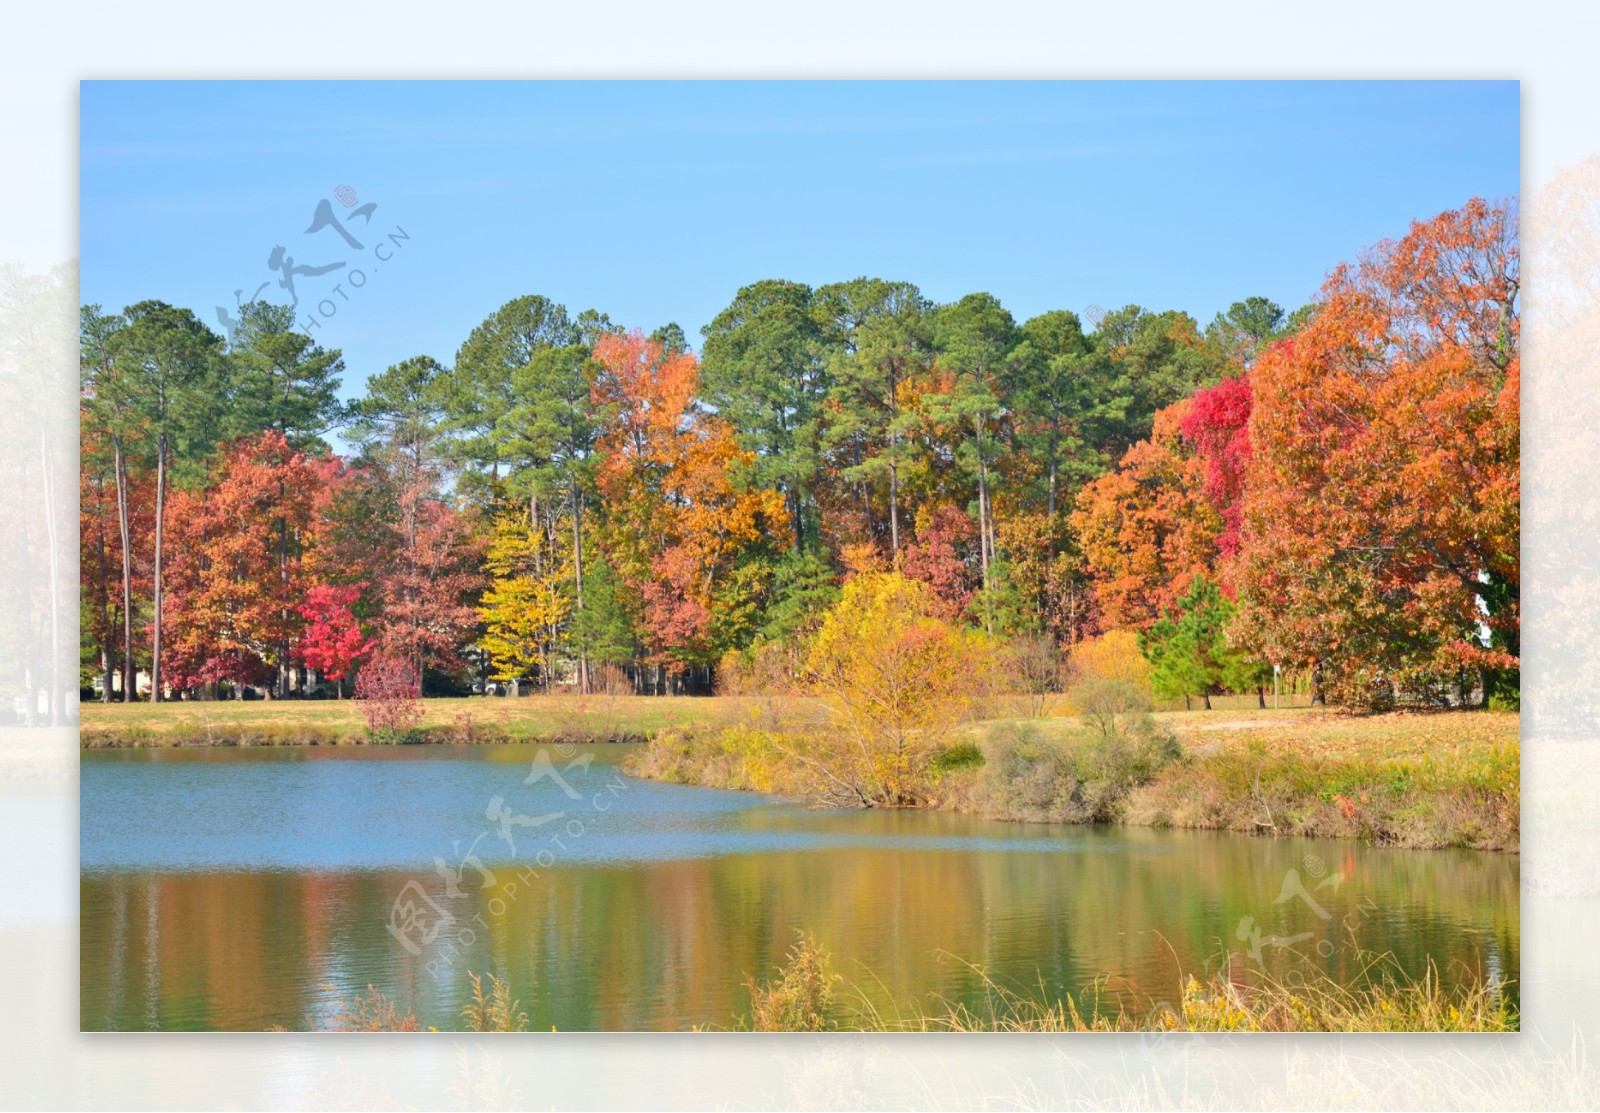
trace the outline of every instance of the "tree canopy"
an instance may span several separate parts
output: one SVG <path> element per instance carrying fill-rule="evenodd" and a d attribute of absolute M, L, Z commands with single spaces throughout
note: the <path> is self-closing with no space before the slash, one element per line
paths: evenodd
<path fill-rule="evenodd" d="M 601 670 L 619 670 L 642 692 L 708 684 L 718 667 L 781 646 L 796 670 L 810 645 L 836 664 L 880 634 L 942 645 L 930 630 L 1056 643 L 1040 659 L 1062 660 L 1078 644 L 1142 645 L 1155 693 L 1171 700 L 1254 688 L 1273 664 L 1315 680 L 1320 695 L 1352 703 L 1513 700 L 1519 656 L 1518 256 L 1516 204 L 1470 201 L 1335 269 L 1313 303 L 1291 312 L 1262 296 L 1241 296 L 1202 327 L 1190 313 L 1126 305 L 1089 326 L 1067 308 L 1018 320 L 991 291 L 935 302 L 909 281 L 864 276 L 819 286 L 772 277 L 748 283 L 703 329 L 698 353 L 677 324 L 622 326 L 537 293 L 511 298 L 469 331 L 452 357 L 418 354 L 365 376 L 365 387 L 344 401 L 345 356 L 300 333 L 280 306 L 247 304 L 227 342 L 187 310 L 148 300 L 114 313 L 82 307 L 84 674 L 125 699 L 142 671 L 158 696 L 203 696 L 259 685 L 280 696 L 345 682 L 374 660 L 431 693 L 504 680 L 592 689 Z M 842 634 L 837 607 L 866 618 Z"/>

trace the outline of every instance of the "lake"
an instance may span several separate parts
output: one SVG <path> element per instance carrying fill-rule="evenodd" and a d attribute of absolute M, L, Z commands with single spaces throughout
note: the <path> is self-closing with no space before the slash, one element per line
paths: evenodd
<path fill-rule="evenodd" d="M 1377 849 L 1350 842 L 1129 828 L 1007 824 L 930 811 L 818 811 L 757 795 L 633 780 L 619 770 L 629 746 L 481 746 L 471 747 L 86 750 L 81 759 L 80 1014 L 82 1030 L 251 1030 L 325 1025 L 340 1003 L 372 985 L 416 1013 L 423 1026 L 458 1027 L 469 971 L 506 977 L 535 1030 L 668 1030 L 733 1026 L 748 1007 L 746 976 L 767 977 L 802 929 L 816 934 L 853 995 L 931 1013 L 954 1001 L 983 1011 L 992 983 L 1029 994 L 1098 993 L 1103 1006 L 1144 1010 L 1179 997 L 1182 973 L 1296 978 L 1309 963 L 1349 981 L 1368 952 L 1391 952 L 1414 974 L 1432 958 L 1446 978 L 1519 979 L 1519 858 L 1505 854 Z"/>

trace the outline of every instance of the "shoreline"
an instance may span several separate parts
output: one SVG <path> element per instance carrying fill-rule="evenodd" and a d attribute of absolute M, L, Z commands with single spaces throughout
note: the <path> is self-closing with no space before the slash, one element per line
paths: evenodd
<path fill-rule="evenodd" d="M 949 811 L 1001 821 L 1224 831 L 1255 836 L 1354 839 L 1373 846 L 1416 850 L 1455 849 L 1520 854 L 1520 740 L 1473 738 L 1444 751 L 1394 754 L 1379 728 L 1391 724 L 1395 717 L 1310 719 L 1327 733 L 1355 735 L 1334 746 L 1313 730 L 1290 730 L 1269 741 L 1256 734 L 1221 743 L 1212 737 L 1186 738 L 1172 756 L 1105 781 L 1089 781 L 1073 766 L 1075 749 L 1084 746 L 1084 732 L 1067 729 L 1045 732 L 1032 723 L 1003 723 L 959 741 L 940 754 L 960 759 L 931 775 L 924 799 L 912 809 Z M 628 775 L 667 782 L 780 795 L 807 802 L 804 792 L 787 791 L 764 754 L 773 740 L 791 750 L 781 735 L 741 729 L 721 732 L 664 732 L 623 762 Z"/>
<path fill-rule="evenodd" d="M 971 720 L 950 741 L 962 762 L 936 772 L 925 800 L 912 806 L 1017 822 L 1089 823 L 1222 831 L 1266 837 L 1346 838 L 1386 847 L 1520 852 L 1520 751 L 1517 716 L 1478 711 L 1360 715 L 1296 709 L 1273 712 L 1244 707 L 1212 712 L 1162 712 L 1157 716 L 1180 741 L 1180 755 L 1147 774 L 1087 794 L 1054 768 L 1040 772 L 1037 757 L 1070 752 L 1083 732 L 1071 716 Z M 800 698 L 783 703 L 738 697 L 547 697 L 508 700 L 429 699 L 424 723 L 402 740 L 372 739 L 352 702 L 188 703 L 85 708 L 78 746 L 84 750 L 629 743 L 640 748 L 623 765 L 628 775 L 672 783 L 758 792 L 804 803 L 819 803 L 751 762 L 751 740 L 764 734 L 753 722 L 816 722 L 816 705 Z M 1011 762 L 1012 782 L 995 781 L 1003 761 Z"/>
<path fill-rule="evenodd" d="M 1458 827 L 1441 831 L 1395 824 L 1380 816 L 1366 817 L 1322 814 L 1273 825 L 1248 817 L 1239 818 L 1236 809 L 1257 803 L 1252 797 L 1202 798 L 1196 802 L 1202 810 L 1191 812 L 1183 810 L 1193 788 L 1192 767 L 1179 767 L 1173 774 L 1160 774 L 1129 794 L 1125 811 L 1110 819 L 1064 820 L 1029 818 L 992 813 L 942 799 L 923 806 L 897 806 L 897 810 L 945 811 L 1003 822 L 1109 827 L 1128 826 L 1161 829 L 1222 832 L 1266 838 L 1350 839 L 1378 848 L 1418 850 L 1462 850 L 1520 855 L 1519 816 L 1479 837 L 1464 832 Z M 625 762 L 624 774 L 641 779 L 778 796 L 804 805 L 804 799 L 708 780 L 703 782 L 655 776 Z M 1478 812 L 1471 799 L 1441 795 L 1430 798 L 1442 808 Z M 1213 771 L 1200 765 L 1202 775 Z"/>
<path fill-rule="evenodd" d="M 373 749 L 446 746 L 532 745 L 640 745 L 649 743 L 650 737 L 644 734 L 625 733 L 601 737 L 558 735 L 541 736 L 477 733 L 469 737 L 453 737 L 441 732 L 420 732 L 418 736 L 394 741 L 376 740 L 356 735 L 272 737 L 246 734 L 239 736 L 212 738 L 192 736 L 163 736 L 158 739 L 119 736 L 100 731 L 86 737 L 80 729 L 79 751 L 203 749 L 346 748 Z"/>

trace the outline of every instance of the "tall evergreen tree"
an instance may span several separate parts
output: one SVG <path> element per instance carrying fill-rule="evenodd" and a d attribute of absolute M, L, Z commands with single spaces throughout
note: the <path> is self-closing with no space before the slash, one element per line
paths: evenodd
<path fill-rule="evenodd" d="M 993 499 L 995 465 L 1000 446 L 998 426 L 1005 411 L 1002 396 L 1017 341 L 1017 330 L 1011 314 L 990 294 L 976 292 L 936 311 L 936 340 L 939 365 L 953 376 L 948 390 L 929 395 L 924 401 L 932 417 L 962 432 L 962 440 L 957 452 L 959 461 L 976 482 L 982 582 L 985 589 L 991 586 L 990 570 L 996 556 Z"/>
<path fill-rule="evenodd" d="M 291 308 L 257 301 L 243 307 L 229 350 L 231 373 L 228 436 L 248 436 L 270 428 L 284 435 L 293 448 L 304 451 L 320 445 L 322 437 L 341 422 L 344 412 L 338 396 L 344 365 L 341 352 L 322 348 L 309 336 L 294 330 Z"/>
<path fill-rule="evenodd" d="M 820 333 L 812 308 L 812 290 L 804 284 L 768 279 L 742 288 L 730 305 L 702 330 L 705 338 L 701 377 L 704 402 L 738 429 L 742 445 L 758 455 L 753 481 L 782 491 L 789 513 L 794 551 L 801 551 L 806 543 L 808 519 L 819 458 L 819 408 L 828 386 L 827 368 L 819 347 Z"/>
<path fill-rule="evenodd" d="M 931 305 L 911 283 L 863 278 L 818 289 L 815 304 L 830 362 L 829 421 L 823 433 L 823 445 L 837 457 L 840 479 L 856 488 L 869 526 L 872 519 L 871 488 L 880 480 L 885 483 L 885 512 L 891 557 L 897 559 L 901 548 L 901 471 L 907 457 L 905 439 L 917 416 L 904 400 L 906 384 L 932 359 Z"/>
<path fill-rule="evenodd" d="M 161 668 L 165 542 L 164 516 L 167 488 L 174 469 L 181 475 L 207 457 L 216 444 L 217 409 L 215 405 L 222 369 L 223 341 L 187 309 L 177 309 L 158 301 L 144 301 L 126 309 L 127 326 L 116 333 L 115 358 L 122 363 L 127 374 L 126 401 L 145 428 L 152 453 L 156 487 L 153 566 L 151 664 L 151 700 L 162 699 Z"/>

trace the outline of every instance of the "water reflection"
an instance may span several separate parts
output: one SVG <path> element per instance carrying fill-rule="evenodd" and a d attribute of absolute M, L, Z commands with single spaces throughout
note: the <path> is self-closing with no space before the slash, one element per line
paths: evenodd
<path fill-rule="evenodd" d="M 747 1007 L 744 976 L 769 972 L 801 928 L 815 933 L 849 981 L 875 1001 L 931 1010 L 948 1000 L 982 1009 L 986 990 L 972 963 L 1017 990 L 1078 993 L 1103 978 L 1108 1002 L 1175 999 L 1181 972 L 1214 970 L 1228 951 L 1236 970 L 1292 968 L 1291 950 L 1346 979 L 1357 974 L 1361 951 L 1392 951 L 1414 972 L 1431 957 L 1452 980 L 1467 974 L 1518 978 L 1518 859 L 1504 855 L 1376 850 L 1349 843 L 1126 829 L 998 825 L 945 814 L 821 812 L 773 804 L 751 796 L 627 781 L 606 813 L 582 813 L 586 828 L 547 861 L 531 856 L 540 834 L 520 833 L 517 860 L 492 838 L 480 842 L 485 871 L 463 870 L 456 898 L 447 896 L 432 858 L 462 850 L 483 827 L 483 801 L 494 791 L 526 813 L 564 801 L 575 816 L 616 773 L 613 753 L 571 773 L 577 804 L 554 785 L 520 786 L 530 751 L 515 747 L 517 763 L 489 751 L 352 758 L 116 759 L 84 763 L 81 901 L 81 1019 L 84 1029 L 254 1029 L 325 1022 L 337 1002 L 373 984 L 438 1028 L 456 1026 L 468 968 L 507 976 L 536 1028 L 621 1030 L 727 1026 Z M 388 931 L 396 897 L 411 881 L 425 885 L 454 921 L 416 954 Z M 292 828 L 314 809 L 300 795 L 343 818 L 297 835 Z M 274 868 L 248 866 L 252 847 Z"/>

